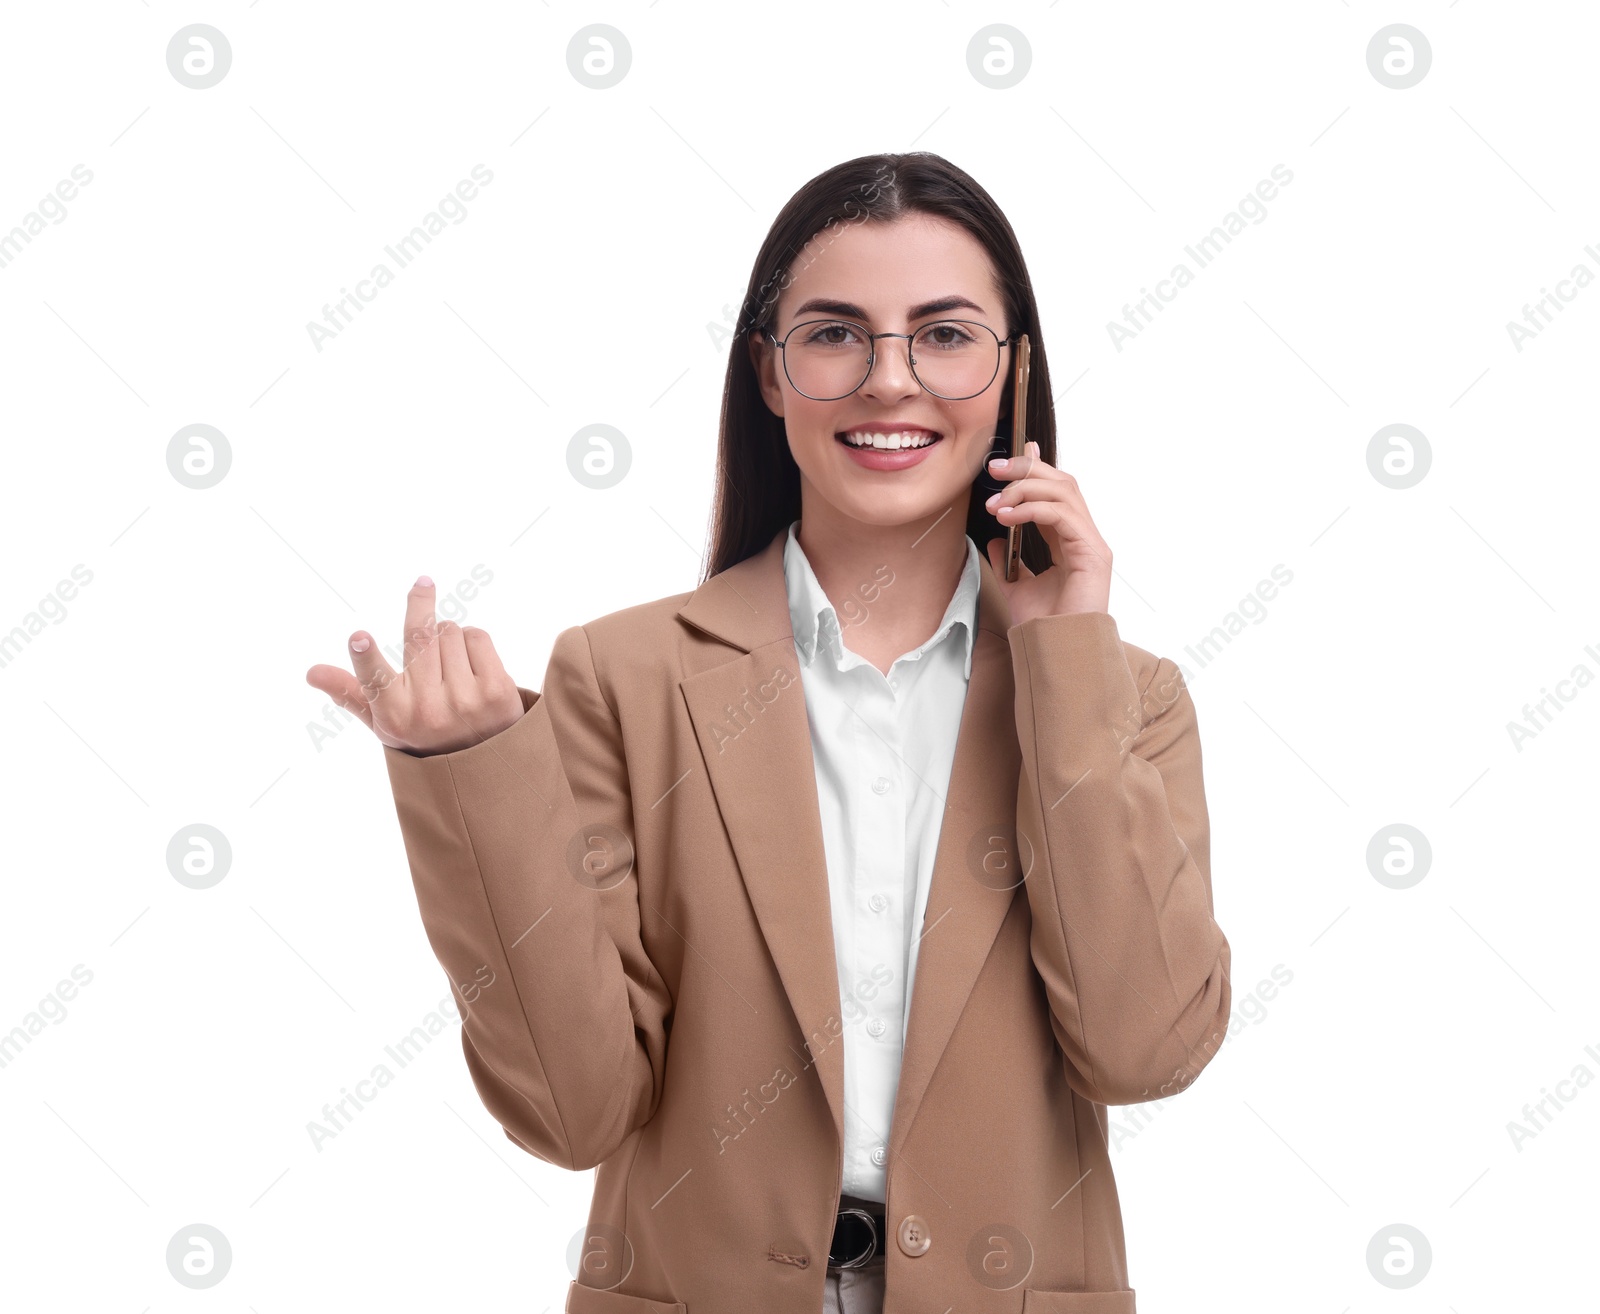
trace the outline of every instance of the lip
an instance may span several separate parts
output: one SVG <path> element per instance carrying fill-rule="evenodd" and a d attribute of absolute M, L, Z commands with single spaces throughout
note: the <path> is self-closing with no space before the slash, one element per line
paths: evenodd
<path fill-rule="evenodd" d="M 942 434 L 925 426 L 879 421 L 850 426 L 835 433 L 834 440 L 859 467 L 879 471 L 898 471 L 917 465 L 926 460 L 944 438 Z M 911 432 L 932 435 L 936 441 L 920 448 L 891 450 L 856 446 L 845 441 L 841 435 L 846 432 L 881 433 L 896 433 Z"/>

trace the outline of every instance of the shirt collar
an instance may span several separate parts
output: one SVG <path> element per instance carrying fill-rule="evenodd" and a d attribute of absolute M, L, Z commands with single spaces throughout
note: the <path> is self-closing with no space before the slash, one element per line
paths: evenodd
<path fill-rule="evenodd" d="M 810 666 L 819 651 L 827 650 L 841 670 L 866 660 L 843 648 L 838 615 L 822 588 L 797 538 L 798 518 L 790 523 L 784 548 L 783 563 L 794 642 L 803 662 Z M 952 628 L 960 627 L 964 652 L 964 678 L 970 680 L 978 595 L 981 581 L 978 551 L 970 535 L 964 535 L 967 551 L 965 566 L 943 616 L 932 637 L 904 657 L 917 658 L 943 640 Z"/>

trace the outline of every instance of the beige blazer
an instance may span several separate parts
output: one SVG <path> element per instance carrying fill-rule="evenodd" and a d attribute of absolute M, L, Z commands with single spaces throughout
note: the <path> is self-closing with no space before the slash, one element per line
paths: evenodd
<path fill-rule="evenodd" d="M 598 1166 L 582 1261 L 564 1308 L 576 1314 L 819 1314 L 842 1173 L 844 1010 L 836 975 L 827 877 L 806 710 L 776 534 L 765 549 L 686 593 L 628 608 L 558 633 L 541 692 L 521 690 L 526 713 L 508 729 L 470 748 L 426 758 L 384 749 L 422 920 L 462 1008 L 465 1062 L 483 1102 L 514 1142 L 542 1160 L 574 1171 Z M 1230 1016 L 1229 945 L 1213 916 L 1208 826 L 1195 710 L 1176 664 L 1123 641 L 1107 613 L 1037 617 L 1014 627 L 988 557 L 983 558 L 974 659 L 937 851 L 888 1146 L 886 1314 L 1135 1314 L 1103 1105 L 1154 1100 L 1186 1089 L 1219 1048 Z"/>

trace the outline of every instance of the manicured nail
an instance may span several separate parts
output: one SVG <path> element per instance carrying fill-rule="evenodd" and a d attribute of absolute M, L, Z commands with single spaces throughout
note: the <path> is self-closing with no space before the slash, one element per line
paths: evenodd
<path fill-rule="evenodd" d="M 350 640 L 350 646 L 351 650 L 358 653 L 367 651 L 371 644 L 370 638 L 359 635 Z"/>
<path fill-rule="evenodd" d="M 991 467 L 1002 468 L 1008 465 L 1008 459 L 1001 457 L 991 458 L 989 463 Z"/>
<path fill-rule="evenodd" d="M 989 497 L 986 501 L 986 509 L 993 510 L 1001 495 L 997 493 Z"/>
<path fill-rule="evenodd" d="M 433 585 L 431 578 L 424 574 L 419 576 L 414 587 L 432 587 Z"/>

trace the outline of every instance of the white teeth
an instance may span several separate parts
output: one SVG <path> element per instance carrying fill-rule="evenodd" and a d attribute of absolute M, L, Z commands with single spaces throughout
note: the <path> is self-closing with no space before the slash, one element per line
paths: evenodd
<path fill-rule="evenodd" d="M 879 449 L 896 450 L 903 448 L 918 448 L 930 445 L 937 438 L 924 433 L 903 432 L 887 434 L 872 434 L 857 432 L 848 432 L 843 435 L 848 443 L 857 446 L 872 446 Z"/>

